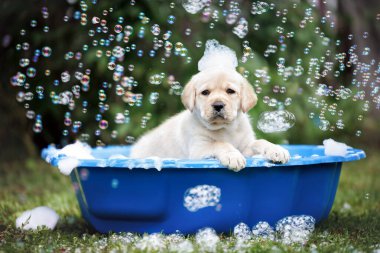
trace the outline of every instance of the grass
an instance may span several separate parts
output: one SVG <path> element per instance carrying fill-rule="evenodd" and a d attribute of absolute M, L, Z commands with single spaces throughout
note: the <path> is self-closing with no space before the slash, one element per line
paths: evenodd
<path fill-rule="evenodd" d="M 39 159 L 32 158 L 23 162 L 6 163 L 0 164 L 0 252 L 88 252 L 93 251 L 107 252 L 112 251 L 119 252 L 141 252 L 125 241 L 131 236 L 125 234 L 112 234 L 102 235 L 91 229 L 81 217 L 80 213 L 69 178 L 62 175 L 56 170 Z M 342 173 L 339 187 L 331 214 L 327 220 L 317 225 L 316 230 L 306 245 L 302 246 L 292 245 L 283 245 L 277 242 L 264 241 L 249 243 L 247 251 L 252 252 L 353 252 L 357 251 L 374 252 L 380 252 L 380 158 L 376 152 L 367 154 L 368 158 L 361 161 L 345 164 Z M 15 219 L 24 211 L 42 205 L 48 206 L 57 211 L 61 218 L 55 230 L 51 231 L 42 229 L 35 231 L 23 231 L 15 228 Z M 232 251 L 231 241 L 229 235 L 221 235 L 222 246 L 219 246 L 218 251 L 226 248 Z M 189 240 L 194 240 L 194 236 L 190 236 Z"/>

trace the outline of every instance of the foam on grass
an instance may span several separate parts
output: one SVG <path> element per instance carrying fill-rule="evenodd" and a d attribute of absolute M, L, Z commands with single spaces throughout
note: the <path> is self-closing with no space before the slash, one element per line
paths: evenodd
<path fill-rule="evenodd" d="M 48 207 L 44 206 L 40 206 L 35 208 L 31 210 L 28 210 L 22 213 L 16 220 L 16 227 L 25 230 L 35 230 L 40 227 L 45 227 L 52 230 L 54 229 L 59 219 L 58 215 L 55 211 Z"/>

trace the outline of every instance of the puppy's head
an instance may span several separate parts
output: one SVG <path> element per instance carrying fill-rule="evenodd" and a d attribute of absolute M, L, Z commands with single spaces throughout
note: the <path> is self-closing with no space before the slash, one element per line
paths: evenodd
<path fill-rule="evenodd" d="M 198 74 L 194 75 L 187 85 L 185 87 L 182 96 L 182 101 L 186 108 L 195 113 L 209 129 L 219 129 L 233 122 L 240 112 L 246 112 L 252 108 L 257 102 L 257 97 L 252 87 L 244 77 L 234 70 L 229 68 L 215 68 L 199 72 Z"/>

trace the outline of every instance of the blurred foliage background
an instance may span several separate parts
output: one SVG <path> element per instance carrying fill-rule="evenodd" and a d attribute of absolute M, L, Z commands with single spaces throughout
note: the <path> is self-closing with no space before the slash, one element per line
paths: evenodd
<path fill-rule="evenodd" d="M 128 143 L 167 118 L 183 109 L 180 99 L 181 89 L 197 70 L 197 62 L 203 55 L 205 42 L 209 39 L 215 39 L 235 50 L 240 59 L 245 54 L 249 55 L 246 62 L 239 62 L 239 70 L 255 87 L 260 99 L 259 103 L 250 113 L 258 137 L 281 143 L 292 143 L 321 144 L 323 139 L 332 138 L 361 148 L 378 147 L 380 141 L 378 129 L 380 125 L 379 110 L 373 106 L 363 112 L 362 107 L 372 90 L 380 84 L 376 75 L 370 75 L 369 86 L 361 87 L 367 95 L 357 101 L 350 99 L 337 101 L 334 97 L 318 97 L 315 92 L 319 82 L 336 87 L 343 85 L 350 88 L 354 94 L 359 89 L 351 86 L 353 69 L 345 68 L 338 77 L 328 75 L 315 81 L 315 86 L 308 85 L 307 65 L 311 58 L 321 58 L 329 49 L 332 58 L 338 52 L 347 53 L 351 45 L 357 45 L 358 51 L 370 46 L 370 58 L 379 60 L 380 21 L 378 20 L 379 2 L 374 0 L 356 1 L 272 1 L 277 7 L 262 15 L 250 15 L 252 1 L 237 1 L 242 16 L 246 17 L 251 32 L 242 40 L 232 32 L 236 24 L 227 25 L 219 2 L 227 6 L 231 1 L 215 1 L 210 7 L 212 11 L 219 10 L 219 16 L 215 21 L 198 14 L 189 14 L 181 7 L 181 1 L 129 1 L 122 0 L 99 1 L 95 4 L 85 1 L 1 0 L 0 5 L 0 67 L 0 112 L 1 116 L 0 143 L 5 147 L 0 154 L 0 161 L 19 159 L 29 155 L 38 154 L 39 150 L 51 143 L 63 145 L 81 137 L 94 145 Z M 20 70 L 19 63 L 21 57 L 33 58 L 33 49 L 49 46 L 53 49 L 51 57 L 41 59 L 35 66 L 38 73 L 29 89 L 34 92 L 36 85 L 44 86 L 44 97 L 18 103 L 16 99 L 17 93 L 26 87 L 11 86 L 10 79 Z M 53 85 L 54 80 L 61 78 L 62 72 L 69 71 L 73 77 L 76 70 L 84 73 L 86 69 L 91 69 L 89 89 L 76 98 L 74 107 L 51 103 L 50 92 L 60 93 L 73 87 L 68 84 Z M 293 102 L 284 108 L 296 115 L 296 124 L 289 131 L 273 134 L 264 134 L 255 127 L 260 113 L 282 107 L 288 97 Z M 319 108 L 309 102 L 312 97 L 318 100 L 325 99 L 329 104 L 338 103 L 338 110 L 343 110 L 344 129 L 320 131 Z M 124 67 L 124 75 L 133 81 L 131 86 L 126 85 L 122 96 L 116 94 L 115 89 L 121 81 L 115 77 L 109 66 L 110 57 L 105 55 L 116 45 L 122 45 L 131 51 L 113 62 Z M 132 25 L 135 30 L 126 42 L 109 41 L 110 45 L 101 45 L 101 39 L 107 40 L 120 16 L 124 19 L 123 26 Z M 286 65 L 295 66 L 300 58 L 304 70 L 301 74 L 284 79 L 278 72 L 278 57 L 286 58 Z M 106 20 L 111 32 L 89 36 L 93 16 Z M 148 53 L 167 31 L 172 31 L 169 40 L 173 46 L 170 56 L 165 55 L 165 44 L 156 50 L 153 58 Z M 43 130 L 40 134 L 32 131 L 35 119 L 28 120 L 25 115 L 29 109 L 42 116 Z M 82 125 L 78 131 L 64 124 L 64 116 L 69 111 L 72 122 L 80 121 Z M 127 94 L 143 94 L 141 106 L 126 101 Z M 312 6 L 312 21 L 307 21 L 303 29 L 299 24 L 305 16 L 305 11 Z M 165 76 L 159 85 L 152 85 L 149 80 L 153 75 L 161 73 Z M 321 23 L 321 18 L 331 16 L 335 24 L 334 30 Z M 280 102 L 273 108 L 262 102 L 266 95 Z M 183 56 L 173 53 L 178 41 L 187 49 Z M 30 44 L 31 52 L 16 50 L 17 45 L 26 41 Z M 79 60 L 68 60 L 63 57 L 69 53 L 83 52 Z M 159 24 L 161 32 L 157 40 L 150 30 L 153 24 Z M 122 124 L 115 124 L 116 113 L 122 113 L 128 120 Z M 271 80 L 266 81 L 256 73 L 257 69 L 266 71 Z M 264 56 L 269 45 L 277 45 L 276 53 Z M 109 121 L 107 129 L 99 129 L 99 118 Z M 286 93 L 272 92 L 276 85 L 285 87 Z M 150 99 L 150 95 L 157 91 L 160 97 L 154 104 Z M 337 116 L 326 113 L 326 117 L 335 125 Z M 43 18 L 40 11 L 48 6 L 48 18 Z M 173 24 L 166 22 L 171 14 L 176 18 Z M 242 45 L 248 43 L 252 51 L 247 53 Z M 30 28 L 31 20 L 37 20 L 37 28 Z M 331 39 L 327 46 L 320 33 Z M 279 43 L 280 34 L 285 34 L 285 43 Z M 99 99 L 99 90 L 104 91 L 105 99 Z M 366 40 L 361 37 L 364 32 L 370 34 Z M 305 50 L 311 41 L 312 46 L 306 55 Z M 138 34 L 142 29 L 146 29 L 143 38 Z M 357 130 L 363 131 L 360 137 L 354 135 Z M 335 40 L 341 40 L 340 46 L 335 46 Z M 83 111 L 83 100 L 89 103 Z M 141 57 L 137 54 L 140 49 L 145 53 Z M 359 114 L 364 116 L 362 121 L 357 120 Z M 87 21 L 81 25 L 84 13 Z M 44 26 L 50 27 L 48 32 L 43 31 Z M 197 41 L 201 41 L 203 46 L 197 47 Z M 25 35 L 20 34 L 20 29 L 25 29 Z M 310 120 L 310 113 L 315 113 L 315 117 Z M 88 49 L 83 50 L 83 45 L 89 45 Z M 96 56 L 101 49 L 102 57 Z M 351 33 L 354 38 L 346 40 Z M 285 48 L 281 49 L 281 44 L 286 44 Z M 93 40 L 99 43 L 94 47 Z M 252 29 L 257 24 L 259 29 Z M 51 72 L 46 75 L 46 68 Z M 123 113 L 128 109 L 129 115 Z"/>

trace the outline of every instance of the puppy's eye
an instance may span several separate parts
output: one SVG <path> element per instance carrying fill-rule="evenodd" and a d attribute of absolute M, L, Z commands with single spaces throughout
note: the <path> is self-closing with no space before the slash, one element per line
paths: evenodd
<path fill-rule="evenodd" d="M 203 90 L 201 93 L 201 94 L 206 96 L 210 94 L 210 91 L 208 90 Z"/>
<path fill-rule="evenodd" d="M 231 89 L 227 89 L 226 91 L 228 94 L 232 94 L 236 93 L 235 90 Z"/>

